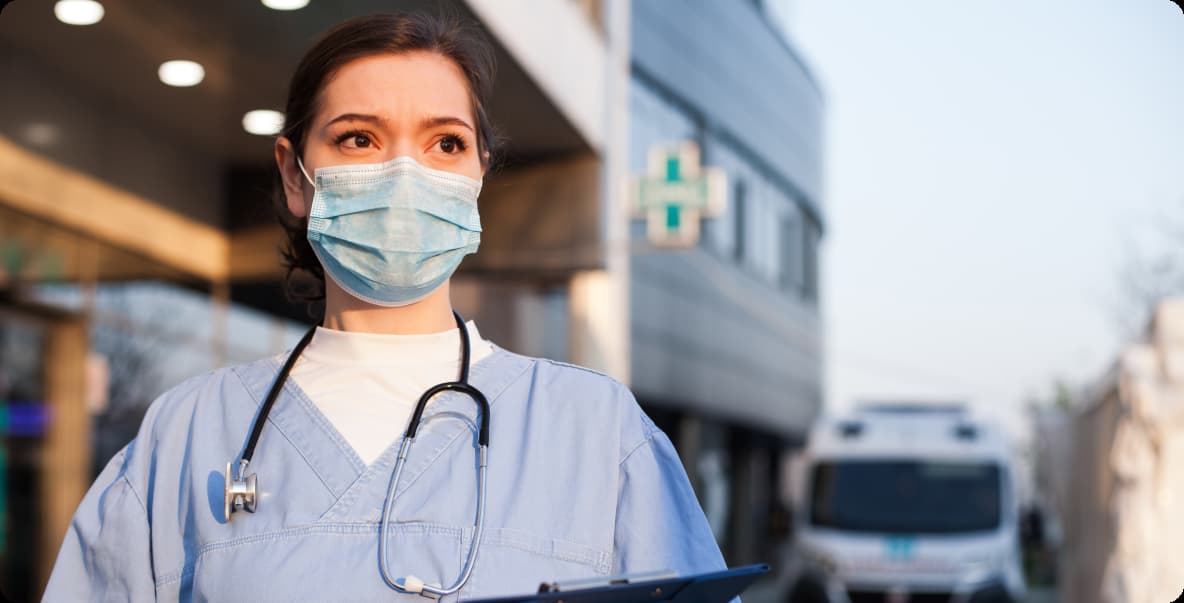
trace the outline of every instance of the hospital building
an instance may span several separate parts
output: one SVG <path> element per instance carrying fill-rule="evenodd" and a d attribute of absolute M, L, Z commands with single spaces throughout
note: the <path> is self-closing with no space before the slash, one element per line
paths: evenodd
<path fill-rule="evenodd" d="M 511 351 L 591 366 L 628 384 L 644 409 L 674 442 L 729 565 L 778 560 L 788 529 L 782 494 L 785 454 L 799 446 L 822 406 L 823 322 L 819 309 L 820 255 L 826 230 L 822 168 L 824 96 L 808 65 L 775 21 L 770 0 L 551 0 L 416 0 L 159 2 L 152 0 L 78 2 L 16 0 L 0 12 L 0 592 L 14 601 L 39 598 L 74 509 L 98 471 L 132 436 L 152 398 L 183 379 L 215 368 L 284 352 L 311 324 L 308 306 L 285 300 L 278 250 L 283 236 L 272 211 L 273 136 L 290 74 L 316 35 L 346 17 L 396 9 L 450 10 L 484 29 L 500 68 L 488 112 L 507 142 L 498 169 L 487 176 L 481 199 L 481 252 L 466 259 L 453 280 L 453 303 L 488 338 Z"/>

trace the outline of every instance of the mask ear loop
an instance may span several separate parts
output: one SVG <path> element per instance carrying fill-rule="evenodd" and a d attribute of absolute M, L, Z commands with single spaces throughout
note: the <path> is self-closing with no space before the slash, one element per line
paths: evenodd
<path fill-rule="evenodd" d="M 301 157 L 297 156 L 296 159 L 299 168 L 304 176 L 311 186 L 315 189 L 316 187 L 315 183 L 311 177 L 310 177 L 302 163 Z"/>

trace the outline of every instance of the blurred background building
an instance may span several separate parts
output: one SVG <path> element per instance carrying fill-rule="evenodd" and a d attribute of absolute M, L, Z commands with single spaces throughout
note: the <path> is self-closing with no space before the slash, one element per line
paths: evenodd
<path fill-rule="evenodd" d="M 1180 493 L 1184 491 L 1184 348 L 1184 298 L 1175 297 L 1157 304 L 1143 338 L 1126 346 L 1106 373 L 1063 407 L 1045 409 L 1034 429 L 1037 502 L 1048 524 L 1055 526 L 1045 547 L 1058 553 L 1057 575 L 1063 601 L 1094 603 L 1176 600 L 1184 586 L 1184 571 L 1176 552 L 1184 532 L 1184 515 L 1180 511 Z"/>
<path fill-rule="evenodd" d="M 705 220 L 696 246 L 681 252 L 647 245 L 647 224 L 634 221 L 631 275 L 631 384 L 639 400 L 676 443 L 729 564 L 770 561 L 788 526 L 781 496 L 783 451 L 801 444 L 821 405 L 822 339 L 818 300 L 818 250 L 825 224 L 821 201 L 822 93 L 807 66 L 756 3 L 724 3 L 700 0 L 680 3 L 678 11 L 661 2 L 632 3 L 631 168 L 635 175 L 647 171 L 647 154 L 658 144 L 682 140 L 697 141 L 703 163 L 723 169 L 727 182 L 726 207 L 718 217 Z"/>
<path fill-rule="evenodd" d="M 761 2 L 687 1 L 674 10 L 664 3 L 618 0 L 456 0 L 443 7 L 481 25 L 494 45 L 500 68 L 489 113 L 508 140 L 500 170 L 488 177 L 481 201 L 484 230 L 481 253 L 467 259 L 454 280 L 454 302 L 490 339 L 511 350 L 589 365 L 630 383 L 643 406 L 674 439 L 730 565 L 772 559 L 786 528 L 780 497 L 783 452 L 799 444 L 821 406 L 821 318 L 818 311 L 819 249 L 825 224 L 820 183 L 823 97 L 807 66 L 771 24 Z M 273 116 L 252 111 L 282 109 L 288 78 L 304 50 L 327 27 L 350 16 L 392 9 L 391 1 L 313 2 L 296 10 L 276 10 L 258 2 L 161 3 L 148 0 L 112 0 L 99 3 L 14 2 L 0 16 L 0 404 L 0 591 L 21 601 L 39 594 L 74 508 L 100 467 L 133 436 L 148 402 L 190 374 L 285 351 L 309 324 L 309 308 L 284 301 L 277 249 L 282 236 L 271 210 Z M 696 143 L 703 165 L 723 169 L 727 184 L 720 215 L 703 220 L 698 239 L 677 250 L 653 243 L 642 220 L 633 220 L 630 191 L 654 149 L 682 141 Z M 182 59 L 200 65 L 199 83 L 181 82 L 162 63 Z M 398 8 L 441 10 L 439 2 L 394 2 Z"/>

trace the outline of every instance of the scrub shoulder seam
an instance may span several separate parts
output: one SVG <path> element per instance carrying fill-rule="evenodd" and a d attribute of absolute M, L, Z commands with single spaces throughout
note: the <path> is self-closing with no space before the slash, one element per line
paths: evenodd
<path fill-rule="evenodd" d="M 623 457 L 619 463 L 619 466 L 623 466 L 637 451 L 647 445 L 652 443 L 654 437 L 657 432 L 650 432 L 646 438 L 631 448 L 629 450 Z"/>
<path fill-rule="evenodd" d="M 188 401 L 192 402 L 195 394 L 212 381 L 223 378 L 225 373 L 234 372 L 224 367 L 209 370 L 186 379 L 159 394 L 151 403 L 146 411 L 140 429 L 137 433 L 136 438 L 140 437 L 145 427 L 152 433 L 158 428 L 163 415 L 166 420 L 170 413 Z"/>
<path fill-rule="evenodd" d="M 144 514 L 146 520 L 147 518 L 147 507 L 142 497 L 136 490 L 134 486 L 128 478 L 126 473 L 122 473 L 120 477 L 140 507 L 140 509 Z"/>
<path fill-rule="evenodd" d="M 603 372 L 583 366 L 565 362 L 547 358 L 535 358 L 536 361 L 552 365 L 552 366 L 569 368 L 605 378 L 614 384 L 623 388 L 625 387 L 623 383 Z"/>

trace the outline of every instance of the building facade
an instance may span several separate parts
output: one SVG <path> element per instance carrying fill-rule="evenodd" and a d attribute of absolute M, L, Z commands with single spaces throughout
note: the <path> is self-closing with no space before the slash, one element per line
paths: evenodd
<path fill-rule="evenodd" d="M 822 324 L 818 306 L 819 248 L 824 228 L 821 179 L 822 95 L 808 68 L 757 3 L 680 2 L 676 11 L 665 3 L 633 2 L 631 27 L 632 63 L 630 162 L 634 173 L 646 172 L 648 152 L 657 145 L 680 141 L 697 142 L 703 164 L 723 169 L 728 187 L 726 209 L 717 217 L 704 220 L 697 246 L 675 251 L 648 245 L 646 225 L 634 221 L 630 288 L 631 310 L 632 386 L 640 401 L 674 439 L 730 565 L 773 560 L 786 528 L 781 496 L 783 451 L 800 444 L 822 404 Z"/>

